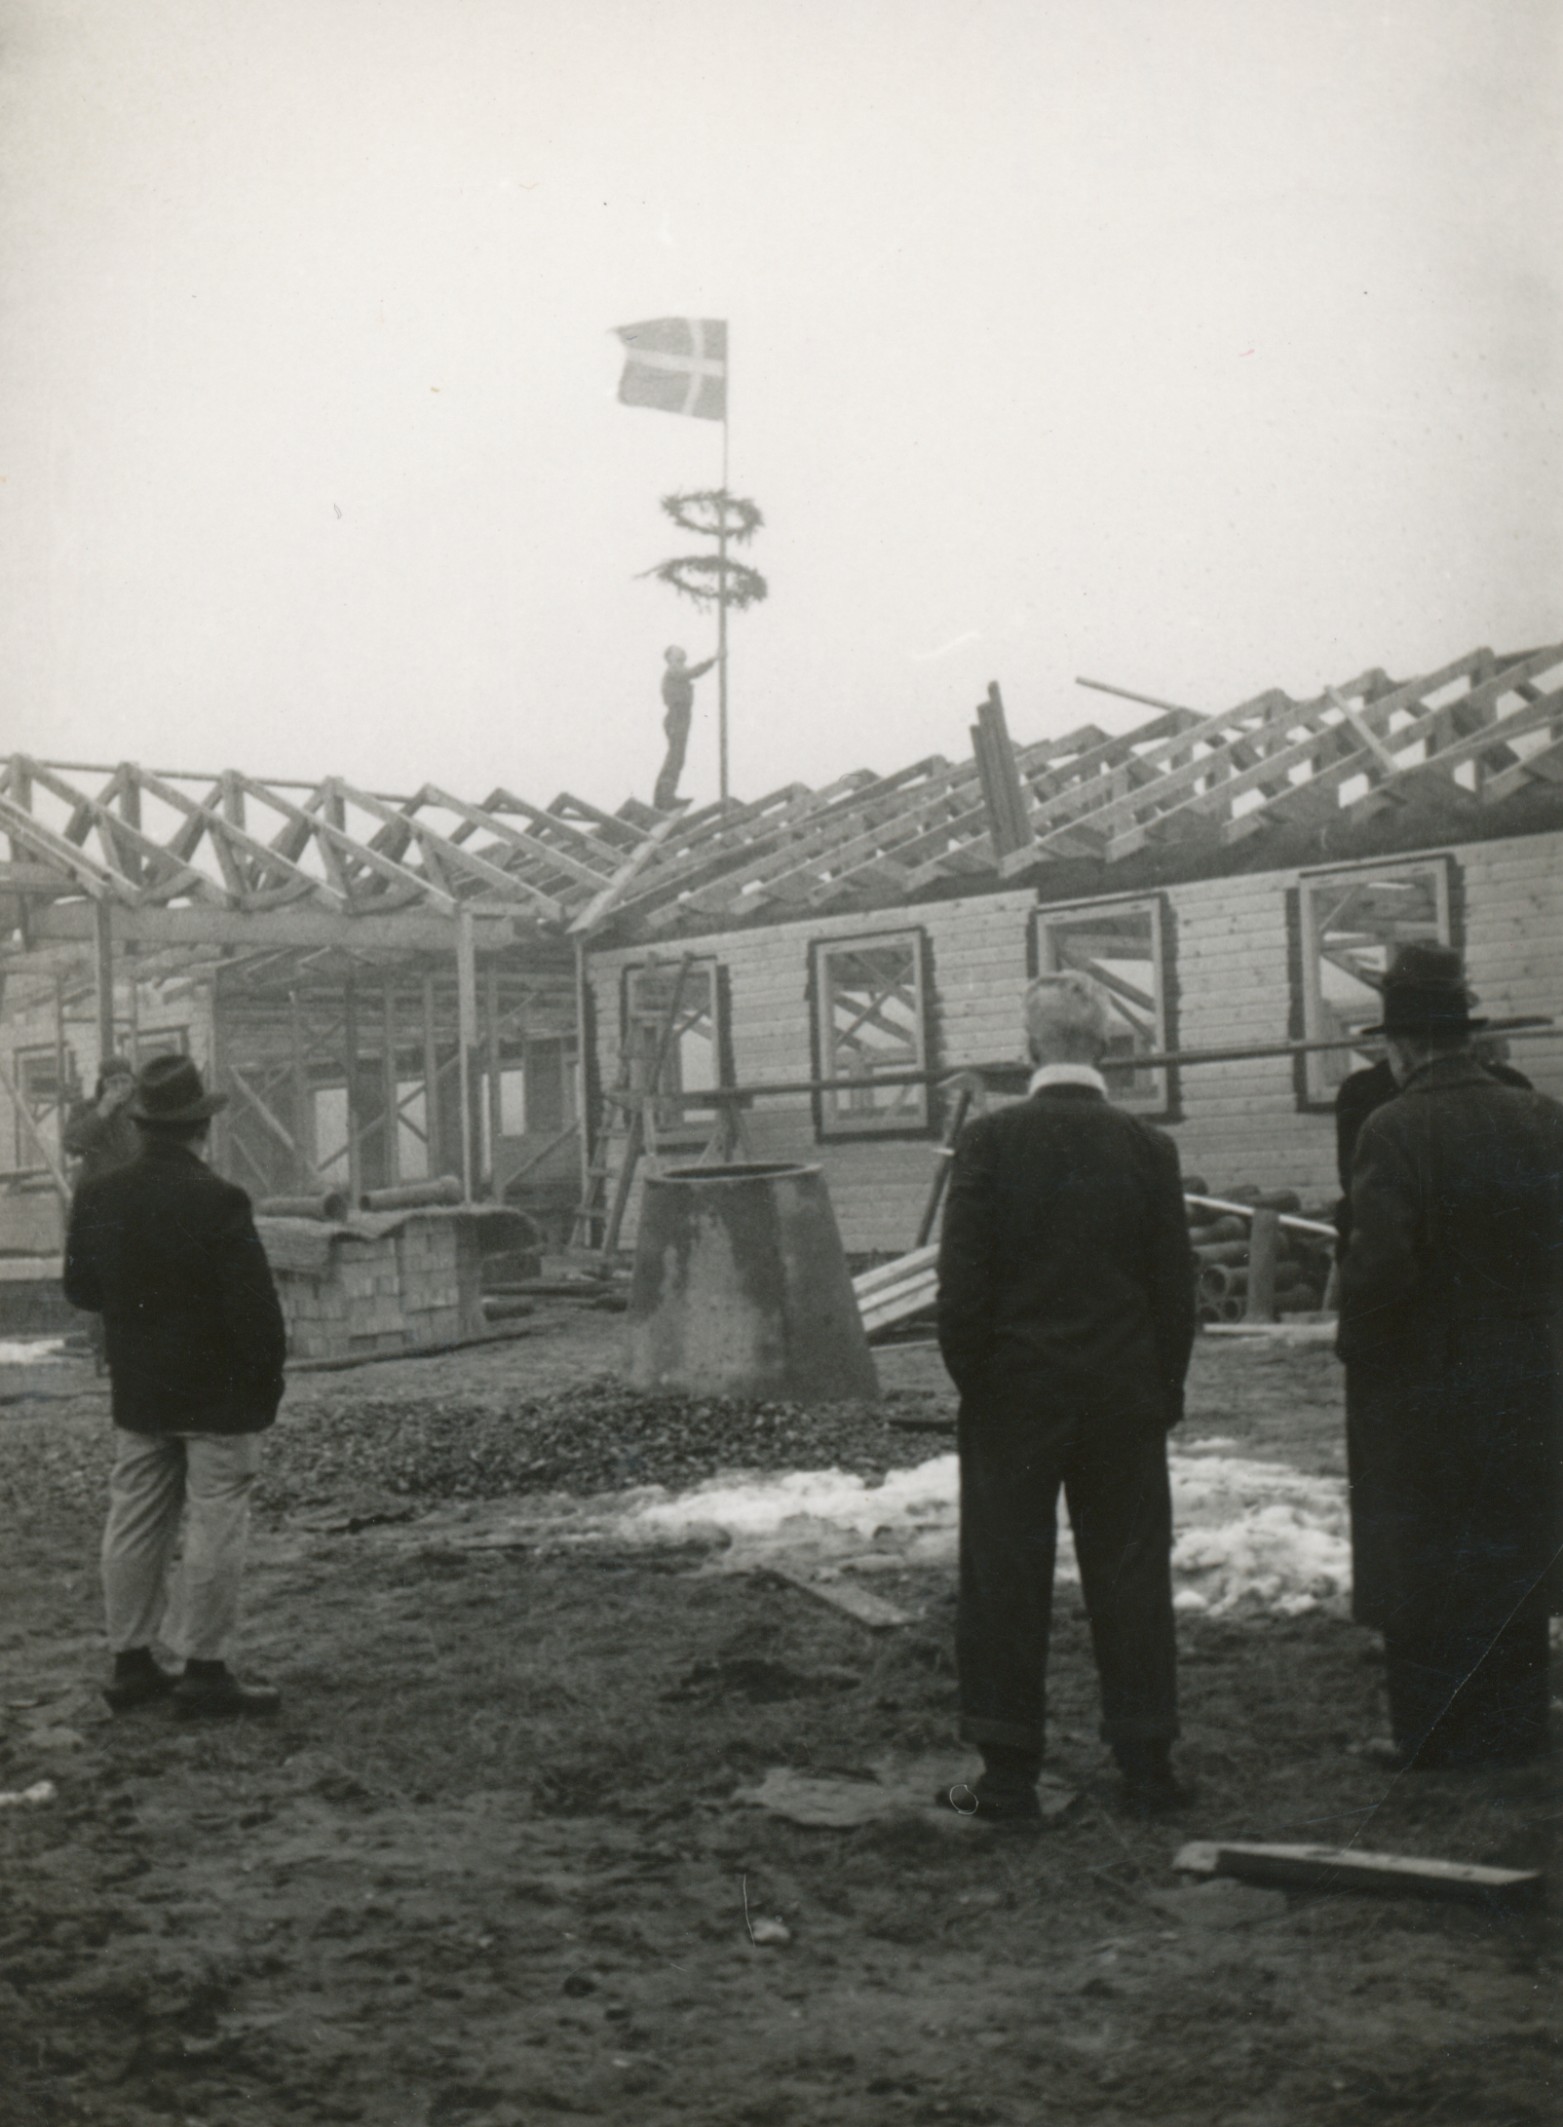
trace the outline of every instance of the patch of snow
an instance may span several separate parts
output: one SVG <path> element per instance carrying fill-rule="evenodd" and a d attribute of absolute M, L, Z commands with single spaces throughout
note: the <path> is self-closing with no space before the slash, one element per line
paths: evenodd
<path fill-rule="evenodd" d="M 645 1491 L 614 1519 L 612 1533 L 622 1541 L 681 1541 L 701 1531 L 718 1531 L 727 1541 L 726 1566 L 738 1570 L 774 1563 L 820 1575 L 954 1564 L 958 1537 L 958 1462 L 948 1453 L 875 1482 L 839 1469 L 717 1478 L 682 1494 Z M 1176 1607 L 1216 1615 L 1251 1609 L 1291 1616 L 1320 1607 L 1340 1608 L 1349 1593 L 1349 1547 L 1345 1486 L 1339 1479 L 1311 1477 L 1287 1465 L 1216 1453 L 1230 1443 L 1213 1438 L 1171 1455 L 1175 1537 L 1173 1565 Z M 1079 1581 L 1066 1517 L 1060 1516 L 1058 1574 L 1063 1581 Z"/>
<path fill-rule="evenodd" d="M 66 1349 L 65 1339 L 57 1337 L 38 1337 L 15 1339 L 0 1339 L 0 1364 L 24 1365 L 54 1362 L 64 1357 Z"/>

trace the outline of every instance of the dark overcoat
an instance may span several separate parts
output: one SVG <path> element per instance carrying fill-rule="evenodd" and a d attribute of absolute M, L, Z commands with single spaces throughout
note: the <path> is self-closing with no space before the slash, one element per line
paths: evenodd
<path fill-rule="evenodd" d="M 83 1184 L 74 1198 L 67 1237 L 64 1286 L 73 1305 L 103 1314 L 115 1424 L 150 1435 L 187 1430 L 232 1434 L 260 1431 L 273 1422 L 282 1396 L 286 1329 L 246 1192 L 215 1174 L 189 1147 L 146 1133 L 142 1154 L 130 1164 Z"/>
<path fill-rule="evenodd" d="M 1528 1604 L 1547 1597 L 1563 1521 L 1563 1107 L 1542 1095 L 1498 1082 L 1471 1057 L 1458 1054 L 1428 1063 L 1362 1125 L 1351 1174 L 1352 1231 L 1341 1266 L 1339 1351 L 1348 1368 L 1348 1463 L 1351 1491 L 1355 1613 L 1360 1622 L 1416 1634 L 1450 1625 L 1493 1633 Z"/>
<path fill-rule="evenodd" d="M 958 1143 L 941 1238 L 938 1321 L 942 1357 L 961 1394 L 963 1418 L 1031 1414 L 1036 1420 L 1109 1414 L 1169 1427 L 1180 1418 L 1195 1328 L 1194 1271 L 1176 1149 L 1168 1135 L 1115 1107 L 1089 1085 L 1050 1086 L 968 1125 Z"/>

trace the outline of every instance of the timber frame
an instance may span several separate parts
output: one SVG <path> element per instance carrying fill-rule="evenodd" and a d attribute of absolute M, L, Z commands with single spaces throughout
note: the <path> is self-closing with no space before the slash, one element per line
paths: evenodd
<path fill-rule="evenodd" d="M 0 769 L 0 1001 L 8 1018 L 90 999 L 100 1055 L 117 1045 L 140 984 L 191 984 L 210 1003 L 211 1066 L 234 1097 L 225 1119 L 234 1172 L 258 1193 L 395 1179 L 403 1125 L 426 1140 L 429 1171 L 456 1171 L 469 1191 L 500 1184 L 501 1083 L 539 1027 L 574 1046 L 586 1087 L 592 1070 L 584 966 L 594 948 L 642 941 L 651 948 L 718 930 L 911 908 L 924 901 L 1028 884 L 1043 903 L 1148 891 L 1158 883 L 1294 861 L 1331 862 L 1444 840 L 1528 832 L 1563 820 L 1563 643 L 1501 656 L 1484 647 L 1406 682 L 1375 667 L 1306 701 L 1273 688 L 1215 716 L 1169 705 L 1117 736 L 1089 723 L 1028 745 L 1011 745 L 996 687 L 978 711 L 968 760 L 928 757 L 885 776 L 859 769 L 817 790 L 791 783 L 759 799 L 658 812 L 632 798 L 612 814 L 568 793 L 541 807 L 502 787 L 475 803 L 434 784 L 396 797 L 332 776 L 313 784 L 244 774 L 59 763 L 14 753 Z M 340 1144 L 317 1143 L 310 1094 L 329 1085 L 345 1096 Z"/>

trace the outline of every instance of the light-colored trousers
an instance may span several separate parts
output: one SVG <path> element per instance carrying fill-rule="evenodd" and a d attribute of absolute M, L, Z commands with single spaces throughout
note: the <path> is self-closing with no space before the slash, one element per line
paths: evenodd
<path fill-rule="evenodd" d="M 109 1513 L 103 1539 L 101 1558 L 108 1642 L 114 1654 L 158 1641 L 186 1660 L 223 1660 L 236 1625 L 247 1545 L 251 1494 L 261 1463 L 262 1435 L 191 1432 L 150 1436 L 117 1428 Z M 176 1585 L 171 1582 L 170 1567 L 182 1517 L 185 1521 L 183 1558 Z"/>

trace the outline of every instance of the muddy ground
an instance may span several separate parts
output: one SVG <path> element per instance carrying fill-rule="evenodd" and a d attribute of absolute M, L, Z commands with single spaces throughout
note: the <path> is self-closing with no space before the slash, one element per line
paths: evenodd
<path fill-rule="evenodd" d="M 544 1308 L 521 1339 L 459 1356 L 299 1377 L 287 1404 L 251 1580 L 244 1664 L 285 1689 L 277 1721 L 190 1733 L 157 1709 L 112 1721 L 103 1708 L 95 1557 L 108 1443 L 105 1397 L 81 1361 L 0 1378 L 0 1504 L 7 1562 L 0 1632 L 0 1790 L 53 1782 L 53 1801 L 0 1809 L 0 2115 L 9 2127 L 180 2122 L 222 2127 L 361 2120 L 391 2127 L 603 2121 L 640 2127 L 830 2127 L 830 2123 L 1157 2123 L 1157 2127 L 1540 2127 L 1557 2119 L 1557 1929 L 1548 1914 L 1193 1885 L 1171 1866 L 1183 1839 L 1225 1837 L 1342 1843 L 1521 1866 L 1555 1863 L 1559 1802 L 1551 1769 L 1386 1780 L 1346 1748 L 1383 1725 L 1373 1642 L 1338 1616 L 1183 1618 L 1184 1765 L 1199 1793 L 1175 1826 L 1123 1819 L 1095 1728 L 1093 1677 L 1077 1598 L 1066 1591 L 1056 1636 L 1052 1770 L 1080 1795 L 1037 1839 L 994 1834 L 922 1811 L 848 1831 L 806 1830 L 734 1798 L 772 1766 L 854 1773 L 889 1755 L 953 1779 L 971 1762 L 952 1741 L 951 1578 L 941 1569 L 875 1577 L 913 1622 L 877 1633 L 776 1578 L 713 1574 L 707 1552 L 477 1544 L 508 1508 L 483 1476 L 484 1439 L 515 1414 L 515 1490 L 679 1477 L 678 1455 L 648 1419 L 625 1457 L 586 1440 L 588 1402 L 546 1403 L 613 1366 L 616 1321 Z M 1187 1428 L 1313 1472 L 1339 1472 L 1339 1384 L 1327 1350 L 1204 1341 Z M 732 1422 L 706 1407 L 686 1474 L 818 1455 L 824 1441 L 784 1413 Z M 838 1443 L 860 1470 L 925 1458 L 945 1441 L 857 1413 Z M 949 1407 L 931 1352 L 887 1355 L 891 1414 L 928 1420 Z"/>

